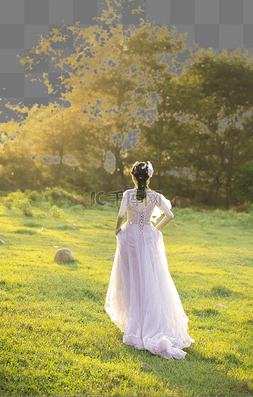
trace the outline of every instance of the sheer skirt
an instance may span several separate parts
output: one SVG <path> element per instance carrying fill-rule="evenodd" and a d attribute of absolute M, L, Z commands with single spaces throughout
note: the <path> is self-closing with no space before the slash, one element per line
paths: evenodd
<path fill-rule="evenodd" d="M 123 342 L 138 349 L 148 349 L 151 353 L 160 355 L 167 359 L 176 358 L 185 358 L 186 352 L 181 350 L 195 341 L 187 334 L 188 318 L 184 312 L 178 293 L 169 272 L 162 233 L 150 223 L 144 223 L 142 227 L 143 233 L 140 233 L 140 224 L 127 221 L 117 235 L 117 247 L 106 298 L 105 308 L 111 319 L 124 333 Z"/>

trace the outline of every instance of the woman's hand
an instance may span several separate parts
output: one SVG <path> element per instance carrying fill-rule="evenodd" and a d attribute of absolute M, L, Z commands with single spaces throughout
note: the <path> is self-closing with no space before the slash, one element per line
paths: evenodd
<path fill-rule="evenodd" d="M 121 231 L 121 227 L 115 231 L 115 235 L 116 235 Z"/>
<path fill-rule="evenodd" d="M 118 232 L 121 231 L 121 225 L 124 217 L 121 217 L 118 215 L 115 234 L 116 236 Z"/>
<path fill-rule="evenodd" d="M 156 227 L 160 232 L 162 228 L 174 218 L 174 216 L 172 212 L 170 210 L 169 212 L 165 214 L 165 215 L 162 219 L 155 227 Z"/>

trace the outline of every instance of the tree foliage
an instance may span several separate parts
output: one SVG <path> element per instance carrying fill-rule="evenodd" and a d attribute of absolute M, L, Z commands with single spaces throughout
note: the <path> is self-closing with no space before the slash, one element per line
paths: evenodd
<path fill-rule="evenodd" d="M 194 60 L 191 66 L 179 77 L 167 80 L 163 97 L 163 107 L 157 108 L 160 120 L 162 120 L 165 136 L 162 147 L 166 155 L 162 158 L 170 157 L 172 168 L 187 168 L 193 177 L 193 184 L 195 193 L 203 191 L 202 198 L 209 204 L 217 205 L 221 188 L 225 191 L 227 208 L 231 207 L 233 198 L 232 192 L 234 171 L 247 159 L 252 159 L 253 139 L 251 130 L 252 120 L 252 105 L 253 73 L 252 66 L 245 55 L 239 50 L 233 52 L 229 58 L 225 51 L 217 57 L 208 52 L 203 54 L 201 50 L 193 55 Z M 150 134 L 157 148 L 160 138 L 154 139 L 154 129 Z"/>
<path fill-rule="evenodd" d="M 151 99 L 152 92 L 156 91 L 157 83 L 165 78 L 168 66 L 165 61 L 168 55 L 174 57 L 179 51 L 183 51 L 185 34 L 177 35 L 175 28 L 171 33 L 166 26 L 154 26 L 140 18 L 140 27 L 131 26 L 127 29 L 119 22 L 115 25 L 111 24 L 112 19 L 120 21 L 122 15 L 116 15 L 113 2 L 106 0 L 107 7 L 104 11 L 99 24 L 87 27 L 71 26 L 62 25 L 62 29 L 53 29 L 46 38 L 41 36 L 39 45 L 33 48 L 21 62 L 31 72 L 38 57 L 46 57 L 61 73 L 59 85 L 61 102 L 70 104 L 70 110 L 61 110 L 68 116 L 64 118 L 64 124 L 69 136 L 68 150 L 72 153 L 76 153 L 79 161 L 83 160 L 84 149 L 80 157 L 81 147 L 85 146 L 100 165 L 109 150 L 115 157 L 115 177 L 119 171 L 124 185 L 123 156 L 125 143 L 130 139 L 129 134 L 138 129 L 148 120 L 145 112 L 150 111 L 154 106 Z M 47 132 L 51 126 L 51 146 L 47 150 L 52 152 L 57 150 L 61 159 L 63 150 L 63 141 L 67 141 L 66 135 L 59 140 L 60 129 L 55 121 L 59 110 L 48 109 L 43 108 L 46 117 L 50 117 L 51 121 L 45 122 L 39 128 L 37 122 L 29 136 L 32 142 L 41 141 L 41 137 L 45 135 L 44 146 L 50 142 L 47 138 Z M 69 38 L 73 38 L 73 51 L 72 55 L 66 55 L 63 49 L 56 49 L 57 45 L 63 45 Z M 49 94 L 55 93 L 55 87 L 51 83 L 47 73 L 43 73 L 42 78 Z M 29 111 L 38 120 L 41 116 Z M 73 123 L 73 117 L 78 117 L 79 122 Z M 133 11 L 141 14 L 141 8 Z M 85 128 L 78 128 L 83 124 Z M 116 188 L 118 184 L 115 178 Z M 73 116 L 68 117 L 71 112 Z M 52 118 L 49 114 L 51 110 Z"/>
<path fill-rule="evenodd" d="M 133 11 L 140 14 L 139 26 L 130 26 L 126 29 L 121 22 L 122 15 L 114 10 L 119 2 L 106 0 L 107 6 L 97 24 L 84 28 L 77 24 L 73 26 L 63 25 L 61 29 L 53 29 L 46 38 L 41 36 L 39 43 L 21 61 L 28 72 L 33 70 L 33 65 L 46 57 L 59 73 L 59 86 L 54 86 L 47 73 L 42 73 L 40 78 L 50 95 L 59 91 L 59 100 L 46 106 L 21 107 L 8 105 L 19 116 L 16 122 L 12 120 L 3 125 L 2 146 L 0 158 L 2 178 L 8 175 L 17 175 L 13 186 L 21 179 L 16 169 L 32 168 L 40 184 L 73 185 L 81 189 L 87 189 L 92 185 L 102 189 L 104 180 L 107 187 L 114 185 L 114 189 L 122 188 L 126 189 L 130 180 L 130 166 L 137 160 L 151 160 L 155 170 L 153 180 L 158 191 L 173 182 L 173 192 L 215 206 L 224 199 L 228 208 L 240 197 L 232 192 L 241 184 L 235 182 L 235 173 L 245 162 L 252 160 L 253 140 L 252 129 L 253 69 L 246 50 L 236 49 L 229 57 L 225 50 L 217 57 L 211 50 L 205 51 L 196 45 L 185 62 L 178 62 L 178 54 L 185 51 L 184 39 L 186 35 L 178 34 L 175 29 L 169 31 L 167 26 L 155 26 L 141 19 L 142 8 Z M 112 155 L 115 171 L 102 175 L 101 171 L 108 160 L 108 152 Z M 73 50 L 71 54 L 65 52 L 66 41 L 73 40 Z M 59 161 L 47 166 L 44 162 L 45 156 Z M 75 165 L 67 167 L 69 155 L 74 157 Z M 24 181 L 30 174 L 24 172 Z"/>
<path fill-rule="evenodd" d="M 248 200 L 252 202 L 253 202 L 253 161 L 249 161 L 240 166 L 238 171 L 235 174 L 235 180 L 234 184 L 236 189 L 236 195 L 243 198 L 246 202 Z"/>

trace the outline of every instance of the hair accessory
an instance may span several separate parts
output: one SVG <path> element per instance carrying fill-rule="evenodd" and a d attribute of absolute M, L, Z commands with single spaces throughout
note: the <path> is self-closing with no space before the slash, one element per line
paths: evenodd
<path fill-rule="evenodd" d="M 135 162 L 132 169 L 131 173 L 135 176 L 135 175 L 137 171 L 137 167 L 139 163 L 140 162 Z"/>
<path fill-rule="evenodd" d="M 131 173 L 135 176 L 138 171 L 137 172 L 137 168 L 139 165 L 139 170 L 146 170 L 147 173 L 149 178 L 151 178 L 154 172 L 152 164 L 151 164 L 149 160 L 148 162 L 140 166 L 141 163 L 137 162 L 135 162 L 133 166 L 132 171 Z"/>
<path fill-rule="evenodd" d="M 153 174 L 154 170 L 153 169 L 152 163 L 151 165 L 150 161 L 147 162 L 148 166 L 148 174 L 149 178 L 151 178 Z"/>

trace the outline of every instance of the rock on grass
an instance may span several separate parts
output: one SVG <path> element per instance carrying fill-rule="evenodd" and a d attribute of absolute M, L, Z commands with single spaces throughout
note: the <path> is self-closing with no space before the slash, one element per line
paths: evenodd
<path fill-rule="evenodd" d="M 67 248 L 60 248 L 56 253 L 54 259 L 55 262 L 65 262 L 74 261 L 75 259 L 74 254 Z"/>

